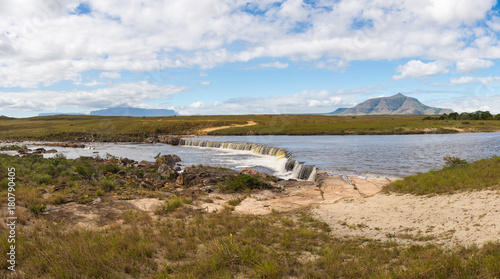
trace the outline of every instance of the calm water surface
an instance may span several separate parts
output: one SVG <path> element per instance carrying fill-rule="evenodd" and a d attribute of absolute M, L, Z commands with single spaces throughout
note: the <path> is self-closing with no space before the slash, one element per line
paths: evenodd
<path fill-rule="evenodd" d="M 361 175 L 368 174 L 395 176 L 399 177 L 441 168 L 444 162 L 442 158 L 446 156 L 456 156 L 469 161 L 473 161 L 500 155 L 500 133 L 477 133 L 473 134 L 427 135 L 331 136 L 245 136 L 201 137 L 197 139 L 220 141 L 257 143 L 264 145 L 283 148 L 291 151 L 293 159 L 312 165 L 316 165 L 319 169 L 348 174 L 354 174 Z M 163 144 L 97 143 L 91 143 L 86 145 L 95 149 L 80 149 L 53 147 L 46 147 L 46 149 L 55 149 L 69 158 L 97 155 L 104 157 L 106 153 L 119 157 L 127 157 L 138 161 L 143 160 L 153 161 L 156 154 L 175 154 L 181 157 L 183 165 L 195 165 L 200 164 L 213 165 L 237 169 L 249 167 L 286 177 L 283 168 L 285 160 L 278 160 L 273 157 L 258 155 L 249 152 L 241 151 L 177 146 L 171 146 Z M 27 142 L 28 147 L 34 148 L 40 147 Z"/>
<path fill-rule="evenodd" d="M 473 133 L 475 134 L 423 135 L 384 135 L 314 136 L 255 136 L 233 137 L 203 137 L 210 140 L 245 142 L 251 142 L 284 148 L 292 152 L 294 158 L 309 164 L 313 164 L 324 170 L 362 175 L 367 173 L 379 175 L 403 176 L 441 168 L 444 162 L 443 156 L 456 156 L 469 161 L 473 161 L 500 155 L 500 133 Z"/>

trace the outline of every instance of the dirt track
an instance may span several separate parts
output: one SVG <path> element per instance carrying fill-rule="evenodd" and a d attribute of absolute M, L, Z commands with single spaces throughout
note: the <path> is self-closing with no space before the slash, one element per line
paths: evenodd
<path fill-rule="evenodd" d="M 201 134 L 205 134 L 212 131 L 224 129 L 235 127 L 243 127 L 256 125 L 259 124 L 253 121 L 248 121 L 247 124 L 243 124 L 239 125 L 238 124 L 227 126 L 223 126 L 208 128 L 201 130 L 197 133 Z"/>

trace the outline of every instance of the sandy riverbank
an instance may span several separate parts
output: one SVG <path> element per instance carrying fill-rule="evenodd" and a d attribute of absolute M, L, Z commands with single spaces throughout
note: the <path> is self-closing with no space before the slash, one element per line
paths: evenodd
<path fill-rule="evenodd" d="M 386 241 L 390 240 L 405 244 L 420 244 L 433 243 L 447 246 L 476 244 L 481 245 L 489 241 L 500 241 L 500 191 L 480 191 L 459 193 L 450 195 L 423 196 L 388 194 L 379 193 L 382 187 L 396 178 L 382 177 L 367 177 L 349 176 L 350 183 L 343 177 L 339 175 L 328 175 L 324 173 L 319 175 L 317 182 L 291 182 L 282 193 L 264 191 L 254 194 L 244 200 L 235 208 L 235 212 L 246 214 L 266 214 L 273 210 L 286 211 L 302 208 L 310 206 L 312 212 L 315 217 L 327 223 L 332 229 L 332 234 L 341 237 L 361 237 Z"/>
<path fill-rule="evenodd" d="M 333 204 L 324 204 L 315 206 L 312 211 L 316 217 L 328 223 L 333 230 L 333 234 L 344 237 L 364 237 L 372 239 L 388 240 L 392 239 L 401 243 L 422 243 L 429 242 L 447 245 L 461 244 L 468 245 L 475 243 L 480 245 L 490 241 L 500 240 L 500 191 L 479 191 L 429 197 L 408 195 L 380 194 L 368 198 L 356 197 L 345 198 Z"/>

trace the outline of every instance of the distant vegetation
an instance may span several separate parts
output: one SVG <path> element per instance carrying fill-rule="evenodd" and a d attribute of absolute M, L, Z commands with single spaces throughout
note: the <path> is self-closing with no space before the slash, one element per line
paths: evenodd
<path fill-rule="evenodd" d="M 495 116 L 494 116 L 488 111 L 475 111 L 477 112 L 469 113 L 465 112 L 461 113 L 460 114 L 455 112 L 448 114 L 444 114 L 440 116 L 436 117 L 425 117 L 424 120 L 500 120 L 500 113 Z"/>
<path fill-rule="evenodd" d="M 148 138 L 166 134 L 175 135 L 197 134 L 201 129 L 238 124 L 245 124 L 249 121 L 256 121 L 257 125 L 242 127 L 233 127 L 209 132 L 208 135 L 372 135 L 473 132 L 489 132 L 500 131 L 500 121 L 494 120 L 483 120 L 479 121 L 438 119 L 434 117 L 410 116 L 360 116 L 356 117 L 342 116 L 310 115 L 261 115 L 205 116 L 144 117 L 70 116 L 62 115 L 18 119 L 12 118 L 0 118 L 0 139 L 21 140 L 19 139 L 70 141 L 143 141 Z"/>
<path fill-rule="evenodd" d="M 45 140 L 72 141 L 142 141 L 149 137 L 153 137 L 164 134 L 178 135 L 195 133 L 199 130 L 204 128 L 222 126 L 234 124 L 245 124 L 248 122 L 243 119 L 236 119 L 230 116 L 206 117 L 121 117 L 99 116 L 77 116 L 60 115 L 56 116 L 49 116 L 28 118 L 10 119 L 0 119 L 0 139 L 22 139 Z"/>
<path fill-rule="evenodd" d="M 334 116 L 312 115 L 270 115 L 268 116 L 245 116 L 260 124 L 255 126 L 241 127 L 236 127 L 210 132 L 209 135 L 383 135 L 406 134 L 420 134 L 429 133 L 440 134 L 464 132 L 489 132 L 500 131 L 500 121 L 490 120 L 478 122 L 450 121 L 433 120 L 429 121 L 423 121 L 424 116 Z"/>
<path fill-rule="evenodd" d="M 437 170 L 406 177 L 402 180 L 397 181 L 390 184 L 385 187 L 385 192 L 395 192 L 399 193 L 423 195 L 444 194 L 448 194 L 460 191 L 480 190 L 489 189 L 500 189 L 500 157 L 494 157 L 489 159 L 485 159 L 471 163 L 467 163 L 466 161 L 456 157 L 444 157 L 445 165 L 442 170 Z"/>

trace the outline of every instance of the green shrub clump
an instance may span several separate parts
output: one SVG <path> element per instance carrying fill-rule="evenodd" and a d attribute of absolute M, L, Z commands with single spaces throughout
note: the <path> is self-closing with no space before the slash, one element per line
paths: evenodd
<path fill-rule="evenodd" d="M 261 189 L 266 188 L 267 185 L 262 181 L 259 176 L 255 175 L 240 174 L 237 176 L 232 176 L 225 180 L 224 184 L 220 188 L 221 192 L 229 193 L 242 192 L 255 189 Z"/>
<path fill-rule="evenodd" d="M 96 175 L 96 171 L 92 165 L 88 162 L 83 162 L 78 165 L 74 167 L 74 171 L 76 172 L 84 178 L 84 179 L 89 180 L 93 179 Z"/>
<path fill-rule="evenodd" d="M 191 200 L 181 196 L 177 196 L 167 201 L 156 210 L 156 214 L 168 213 L 174 211 L 185 204 L 191 204 L 192 202 Z"/>
<path fill-rule="evenodd" d="M 462 159 L 458 157 L 450 156 L 447 156 L 443 157 L 443 159 L 445 162 L 445 167 L 453 167 L 466 165 L 468 163 L 467 161 Z"/>

